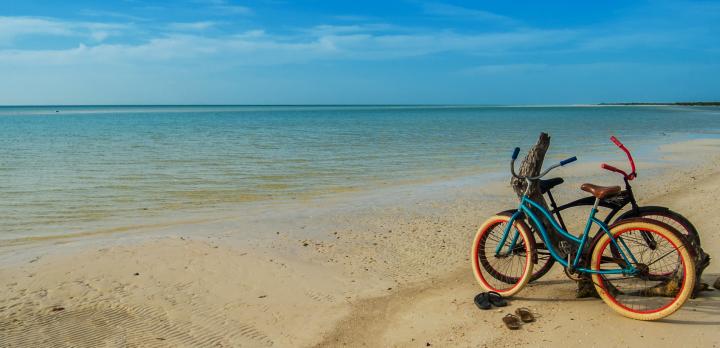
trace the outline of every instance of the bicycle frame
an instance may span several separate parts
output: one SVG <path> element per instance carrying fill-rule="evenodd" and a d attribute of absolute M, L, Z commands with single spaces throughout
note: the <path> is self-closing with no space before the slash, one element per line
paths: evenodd
<path fill-rule="evenodd" d="M 631 186 L 629 183 L 627 178 L 624 179 L 625 186 L 625 190 L 619 194 L 608 199 L 604 199 L 600 201 L 599 206 L 605 208 L 609 209 L 609 212 L 603 221 L 604 225 L 609 225 L 618 212 L 622 211 L 623 208 L 629 204 L 631 207 L 631 211 L 636 214 L 639 212 L 639 206 L 636 200 Z M 592 206 L 594 201 L 594 197 L 586 197 L 558 206 L 550 190 L 545 193 L 549 199 L 551 208 L 550 213 L 556 216 L 560 225 L 563 229 L 567 229 L 561 214 L 562 211 L 569 208 L 584 206 Z"/>
<path fill-rule="evenodd" d="M 583 233 L 580 238 L 577 237 L 568 232 L 560 226 L 546 209 L 525 195 L 523 195 L 519 206 L 516 212 L 511 217 L 500 241 L 495 251 L 496 255 L 500 255 L 503 248 L 507 241 L 514 222 L 521 214 L 525 214 L 532 220 L 540 234 L 540 236 L 554 259 L 565 267 L 569 267 L 583 273 L 606 274 L 632 274 L 637 273 L 637 270 L 628 259 L 625 253 L 611 233 L 607 224 L 595 217 L 597 211 L 597 201 L 591 210 Z M 627 266 L 622 269 L 614 270 L 593 270 L 589 268 L 581 267 L 577 267 L 580 261 L 580 255 L 582 251 L 587 243 L 589 233 L 593 224 L 597 224 L 604 233 L 608 234 L 611 241 L 617 249 Z M 560 256 L 548 236 L 548 232 L 540 220 L 531 208 L 534 208 L 541 212 L 550 223 L 555 231 L 570 241 L 577 245 L 577 251 L 574 259 L 570 265 L 570 259 L 566 260 Z M 520 232 L 516 231 L 508 247 L 507 256 L 515 249 Z M 618 239 L 633 261 L 638 262 L 622 239 Z"/>

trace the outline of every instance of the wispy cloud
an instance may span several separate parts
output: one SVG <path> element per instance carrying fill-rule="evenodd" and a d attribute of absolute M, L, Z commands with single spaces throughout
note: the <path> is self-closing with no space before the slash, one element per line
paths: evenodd
<path fill-rule="evenodd" d="M 326 24 L 318 25 L 308 28 L 302 28 L 298 31 L 314 36 L 318 36 L 358 33 L 372 33 L 384 31 L 399 31 L 403 28 L 384 23 L 358 23 L 360 24 L 344 25 L 330 25 Z"/>
<path fill-rule="evenodd" d="M 89 9 L 84 9 L 79 12 L 80 15 L 90 17 L 94 17 L 106 19 L 111 18 L 116 19 L 120 19 L 128 21 L 148 21 L 149 18 L 132 15 L 125 13 L 120 12 L 103 10 Z"/>
<path fill-rule="evenodd" d="M 507 24 L 517 24 L 516 20 L 510 17 L 483 10 L 468 8 L 450 4 L 435 2 L 431 2 L 429 3 L 422 3 L 422 7 L 425 13 L 430 15 L 448 17 L 460 17 L 465 19 L 469 19 L 481 21 L 493 22 Z"/>
<path fill-rule="evenodd" d="M 101 44 L 93 46 L 82 45 L 64 50 L 0 50 L 0 63 L 8 65 L 21 64 L 67 65 L 72 64 L 121 64 L 160 61 L 180 61 L 201 58 L 208 59 L 223 58 L 228 64 L 241 65 L 293 64 L 317 60 L 339 59 L 346 60 L 378 60 L 420 56 L 445 52 L 463 52 L 476 55 L 491 55 L 553 45 L 573 38 L 575 33 L 563 31 L 528 30 L 504 33 L 462 34 L 447 31 L 416 34 L 389 32 L 375 32 L 373 28 L 340 28 L 328 28 L 307 30 L 301 35 L 271 35 L 262 30 L 252 30 L 216 37 L 194 34 L 176 34 L 168 33 L 140 44 Z"/>
<path fill-rule="evenodd" d="M 263 28 L 239 29 L 225 22 L 206 20 L 187 22 L 114 24 L 110 23 L 64 21 L 51 18 L 27 17 L 0 17 L 0 63 L 13 65 L 130 64 L 158 61 L 187 61 L 200 58 L 221 61 L 235 65 L 297 64 L 317 60 L 387 60 L 447 53 L 479 57 L 493 57 L 494 64 L 471 67 L 466 72 L 489 73 L 508 71 L 502 69 L 536 69 L 542 67 L 531 60 L 516 65 L 497 64 L 500 58 L 512 58 L 522 55 L 557 54 L 611 50 L 617 47 L 629 47 L 653 44 L 670 46 L 686 40 L 697 33 L 690 29 L 683 31 L 641 31 L 631 27 L 607 25 L 603 27 L 584 28 L 550 29 L 511 26 L 498 29 L 472 32 L 465 30 L 461 32 L 450 29 L 404 26 L 390 23 L 374 23 L 362 20 L 356 23 L 313 25 L 279 32 Z M 12 44 L 19 38 L 28 35 L 77 37 L 77 43 L 64 48 L 53 49 L 20 47 Z M 484 17 L 488 20 L 507 21 L 507 17 L 479 10 L 438 3 L 426 3 L 425 11 L 436 15 Z M 121 35 L 131 28 L 142 31 L 144 35 L 125 42 L 118 40 L 106 41 L 108 37 Z M 202 0 L 203 5 L 211 7 L 236 6 L 224 0 Z M 221 25 L 223 30 L 208 30 Z"/>
<path fill-rule="evenodd" d="M 168 23 L 167 28 L 173 31 L 201 31 L 209 29 L 218 25 L 218 23 L 213 21 L 200 21 L 196 22 L 182 22 Z"/>
<path fill-rule="evenodd" d="M 0 61 L 10 65 L 33 61 L 39 64 L 71 64 L 85 62 L 114 64 L 120 62 L 133 63 L 158 60 L 193 59 L 199 56 L 223 58 L 233 64 L 252 65 L 283 64 L 332 59 L 353 60 L 376 60 L 414 57 L 451 52 L 479 57 L 514 56 L 531 53 L 558 54 L 610 50 L 619 47 L 684 44 L 694 32 L 690 29 L 684 30 L 645 32 L 624 27 L 549 29 L 521 27 L 508 27 L 489 31 L 459 32 L 449 29 L 403 26 L 394 24 L 361 22 L 346 24 L 321 24 L 298 28 L 280 33 L 260 27 L 255 29 L 237 29 L 223 23 L 223 31 L 208 30 L 219 26 L 221 22 L 207 20 L 187 22 L 118 24 L 112 23 L 77 22 L 48 18 L 24 17 L 0 17 L 0 46 Z M 51 49 L 13 48 L 13 42 L 25 35 L 39 35 L 77 37 L 77 43 L 63 49 Z M 121 35 L 131 28 L 141 30 L 145 36 L 123 43 L 117 41 L 106 43 L 108 37 Z M 435 12 L 455 15 L 476 14 L 475 10 L 435 4 Z M 228 3 L 221 0 L 204 1 L 207 6 L 222 6 Z M 476 69 L 481 72 L 499 71 L 499 65 Z"/>
<path fill-rule="evenodd" d="M 40 34 L 44 35 L 67 36 L 73 34 L 72 27 L 63 22 L 43 18 L 25 17 L 0 17 L 0 43 L 7 43 L 13 40 L 17 37 L 28 35 L 36 35 Z"/>
<path fill-rule="evenodd" d="M 63 36 L 70 37 L 74 36 L 87 38 L 97 42 L 105 40 L 108 36 L 118 34 L 129 26 L 125 24 L 88 22 L 64 21 L 50 18 L 34 17 L 0 17 L 0 45 L 9 45 L 19 38 L 32 35 L 43 36 Z"/>
<path fill-rule="evenodd" d="M 255 12 L 249 7 L 235 4 L 227 0 L 196 0 L 196 2 L 206 5 L 210 9 L 218 14 L 233 15 L 251 15 Z"/>

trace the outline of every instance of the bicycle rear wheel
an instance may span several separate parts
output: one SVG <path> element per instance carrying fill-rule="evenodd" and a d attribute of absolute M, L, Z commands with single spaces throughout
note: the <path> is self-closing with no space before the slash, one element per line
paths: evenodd
<path fill-rule="evenodd" d="M 532 273 L 535 243 L 530 231 L 522 221 L 515 220 L 507 238 L 502 238 L 510 220 L 509 216 L 496 215 L 487 220 L 479 229 L 473 243 L 471 255 L 472 265 L 475 276 L 480 285 L 488 291 L 494 291 L 504 296 L 512 296 L 521 290 L 528 282 Z M 509 248 L 515 240 L 515 247 Z M 500 252 L 497 252 L 499 246 Z"/>
<path fill-rule="evenodd" d="M 669 225 L 675 229 L 688 239 L 692 247 L 696 249 L 701 247 L 700 239 L 698 231 L 690 221 L 682 215 L 665 207 L 657 206 L 645 206 L 638 208 L 638 212 L 628 211 L 616 219 L 615 222 L 626 219 L 637 217 L 647 218 L 659 221 Z"/>
<path fill-rule="evenodd" d="M 642 218 L 646 218 L 662 222 L 674 228 L 687 239 L 696 257 L 697 256 L 703 253 L 700 247 L 700 240 L 698 232 L 692 223 L 682 215 L 667 208 L 658 206 L 646 206 L 644 207 L 639 207 L 639 211 L 637 213 L 630 211 L 617 218 L 615 222 L 625 219 L 638 217 Z M 614 248 L 613 249 L 614 254 L 617 258 L 619 255 Z M 695 258 L 696 264 L 700 263 L 701 259 Z"/>
<path fill-rule="evenodd" d="M 695 270 L 693 257 L 688 249 L 689 245 L 685 238 L 671 226 L 654 220 L 638 218 L 618 222 L 612 226 L 611 233 L 631 264 L 639 271 L 634 274 L 593 274 L 592 277 L 596 290 L 605 303 L 621 315 L 638 320 L 655 320 L 663 318 L 673 313 L 681 307 L 690 296 L 695 282 Z M 598 271 L 620 271 L 627 265 L 624 260 L 615 256 L 610 246 L 615 245 L 607 234 L 603 234 L 594 245 L 591 260 L 591 269 Z M 655 248 L 650 248 L 642 234 L 650 234 L 656 242 Z"/>

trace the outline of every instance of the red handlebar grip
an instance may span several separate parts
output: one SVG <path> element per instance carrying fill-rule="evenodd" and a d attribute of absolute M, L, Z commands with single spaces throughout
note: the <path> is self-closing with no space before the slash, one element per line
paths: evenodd
<path fill-rule="evenodd" d="M 628 176 L 627 173 L 622 170 L 610 165 L 604 163 L 600 166 L 604 169 L 622 174 L 623 175 L 626 177 Z"/>
<path fill-rule="evenodd" d="M 609 165 L 610 168 L 606 168 L 604 163 L 603 168 L 621 173 L 629 180 L 633 180 L 636 176 L 636 169 L 635 165 L 634 160 L 630 152 L 615 136 L 611 136 L 610 139 L 613 143 L 626 153 L 626 155 L 630 163 L 631 167 L 631 174 L 629 175 L 625 172 Z"/>

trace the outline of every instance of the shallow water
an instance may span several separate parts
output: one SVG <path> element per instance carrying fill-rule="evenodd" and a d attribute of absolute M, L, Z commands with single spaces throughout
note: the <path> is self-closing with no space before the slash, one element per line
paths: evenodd
<path fill-rule="evenodd" d="M 592 156 L 616 151 L 607 138 L 614 133 L 633 148 L 720 132 L 720 109 L 681 107 L 505 107 L 421 106 L 167 106 L 157 107 L 97 106 L 93 107 L 0 107 L 0 239 L 84 231 L 107 220 L 126 219 L 128 224 L 169 211 L 178 212 L 254 202 L 282 201 L 397 184 L 503 170 L 513 146 L 530 147 L 541 130 L 552 134 L 551 158 Z"/>

